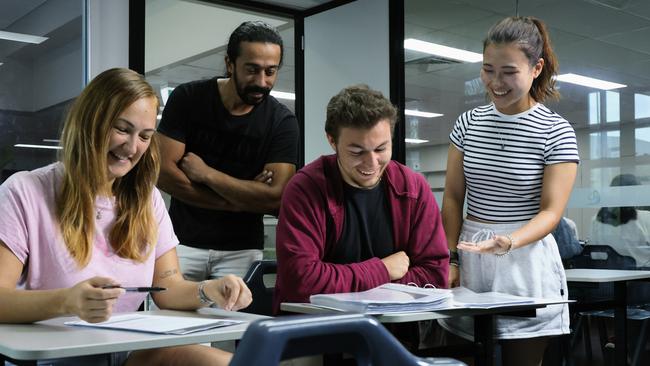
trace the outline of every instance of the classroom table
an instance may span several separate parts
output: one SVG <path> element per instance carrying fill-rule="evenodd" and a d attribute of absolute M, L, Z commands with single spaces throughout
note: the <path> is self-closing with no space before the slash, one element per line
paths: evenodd
<path fill-rule="evenodd" d="M 128 351 L 182 345 L 235 340 L 240 339 L 251 321 L 269 317 L 239 312 L 233 312 L 212 308 L 204 308 L 195 312 L 188 311 L 155 310 L 140 313 L 155 315 L 207 317 L 216 317 L 240 320 L 244 323 L 183 335 L 167 335 L 63 325 L 65 321 L 79 319 L 74 317 L 59 317 L 31 324 L 0 324 L 0 362 L 4 361 L 1 355 L 17 361 L 30 360 L 39 360 Z"/>
<path fill-rule="evenodd" d="M 613 302 L 598 303 L 596 307 L 588 304 L 576 304 L 576 310 L 580 312 L 582 305 L 588 305 L 590 309 L 601 309 L 614 308 L 615 330 L 615 364 L 623 366 L 627 364 L 628 345 L 627 338 L 627 283 L 634 281 L 650 281 L 650 271 L 630 270 L 598 269 L 565 269 L 567 282 L 576 283 L 614 283 L 614 298 Z"/>
<path fill-rule="evenodd" d="M 571 301 L 561 300 L 548 300 L 540 299 L 533 303 L 497 306 L 487 309 L 457 307 L 441 310 L 421 312 L 393 313 L 374 315 L 378 321 L 384 324 L 414 322 L 425 320 L 434 320 L 462 316 L 472 316 L 474 320 L 474 357 L 476 366 L 493 366 L 495 342 L 493 338 L 493 332 L 495 324 L 495 316 L 502 315 L 529 317 L 535 317 L 535 309 L 542 308 L 548 305 L 566 304 Z M 281 303 L 281 311 L 309 314 L 341 313 L 341 310 L 317 306 L 307 303 Z M 412 352 L 420 356 L 433 357 L 441 355 L 434 350 L 412 350 Z"/>

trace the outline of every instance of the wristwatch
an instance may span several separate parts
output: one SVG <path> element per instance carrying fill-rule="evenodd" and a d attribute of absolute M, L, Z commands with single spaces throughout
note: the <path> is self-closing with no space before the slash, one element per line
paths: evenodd
<path fill-rule="evenodd" d="M 459 264 L 459 256 L 457 251 L 450 250 L 449 253 L 449 261 L 450 265 L 457 266 L 458 268 Z"/>
<path fill-rule="evenodd" d="M 208 280 L 205 280 L 198 283 L 198 295 L 199 301 L 203 304 L 207 306 L 212 306 L 215 302 L 209 298 L 206 294 L 204 290 L 204 288 Z"/>

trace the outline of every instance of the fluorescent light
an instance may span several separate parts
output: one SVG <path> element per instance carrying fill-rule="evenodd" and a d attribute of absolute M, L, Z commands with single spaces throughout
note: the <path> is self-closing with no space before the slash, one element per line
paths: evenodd
<path fill-rule="evenodd" d="M 599 79 L 593 78 L 571 73 L 559 75 L 555 79 L 560 81 L 579 85 L 599 89 L 604 90 L 608 90 L 622 88 L 627 87 L 627 85 L 606 81 Z"/>
<path fill-rule="evenodd" d="M 44 37 L 26 34 L 3 31 L 0 31 L 0 39 L 3 39 L 13 41 L 28 43 L 39 44 L 48 39 L 48 37 Z"/>
<path fill-rule="evenodd" d="M 438 113 L 426 112 L 422 111 L 405 109 L 405 115 L 412 116 L 422 117 L 426 118 L 430 118 L 443 116 L 443 114 Z"/>
<path fill-rule="evenodd" d="M 44 139 L 41 141 L 46 142 L 53 143 L 57 143 L 57 144 L 61 141 L 58 139 Z"/>
<path fill-rule="evenodd" d="M 430 141 L 428 140 L 412 138 L 405 138 L 405 142 L 408 143 L 416 144 L 420 144 L 425 143 Z"/>
<path fill-rule="evenodd" d="M 63 148 L 61 146 L 49 145 L 44 145 L 24 144 L 15 144 L 14 147 L 27 148 L 46 149 L 54 149 L 58 150 Z"/>
<path fill-rule="evenodd" d="M 431 54 L 449 59 L 473 63 L 483 61 L 482 54 L 446 46 L 410 38 L 404 41 L 404 48 L 415 51 Z"/>
<path fill-rule="evenodd" d="M 295 93 L 285 92 L 277 91 L 273 91 L 273 90 L 269 93 L 273 96 L 278 99 L 284 99 L 291 100 L 295 100 Z"/>
<path fill-rule="evenodd" d="M 0 61 L 0 66 L 3 65 L 2 61 L 1 63 Z"/>

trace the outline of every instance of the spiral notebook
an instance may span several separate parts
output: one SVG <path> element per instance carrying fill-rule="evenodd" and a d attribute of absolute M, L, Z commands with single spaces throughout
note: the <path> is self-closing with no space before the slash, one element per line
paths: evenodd
<path fill-rule="evenodd" d="M 226 319 L 221 319 L 198 317 L 186 317 L 140 314 L 125 314 L 121 315 L 115 315 L 105 322 L 97 323 L 91 323 L 81 320 L 64 322 L 65 325 L 76 326 L 132 331 L 161 334 L 181 335 L 237 324 L 244 322 L 242 321 Z"/>

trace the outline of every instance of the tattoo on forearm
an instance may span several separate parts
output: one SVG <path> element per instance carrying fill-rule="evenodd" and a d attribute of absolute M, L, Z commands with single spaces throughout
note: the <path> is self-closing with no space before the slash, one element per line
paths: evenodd
<path fill-rule="evenodd" d="M 178 273 L 178 270 L 176 269 L 171 269 L 173 270 L 168 270 L 163 272 L 160 276 L 161 280 L 162 279 L 169 277 Z"/>

